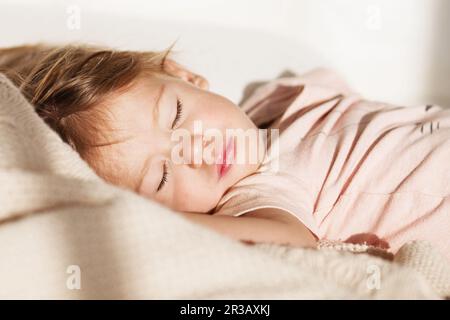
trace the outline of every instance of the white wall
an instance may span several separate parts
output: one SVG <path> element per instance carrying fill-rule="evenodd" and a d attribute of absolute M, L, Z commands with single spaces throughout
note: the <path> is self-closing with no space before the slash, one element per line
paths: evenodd
<path fill-rule="evenodd" d="M 202 73 L 210 80 L 212 89 L 238 102 L 244 86 L 251 81 L 266 80 L 275 77 L 285 69 L 301 72 L 318 65 L 333 67 L 342 73 L 354 87 L 369 98 L 403 104 L 436 103 L 450 106 L 450 0 L 259 0 L 219 1 L 201 0 L 131 1 L 81 0 L 65 1 L 0 0 L 0 46 L 39 41 L 78 41 L 100 43 L 122 48 L 151 49 L 162 49 L 177 39 L 178 60 L 195 70 Z M 74 5 L 80 10 L 80 29 L 72 29 L 66 26 L 71 13 L 67 11 Z"/>

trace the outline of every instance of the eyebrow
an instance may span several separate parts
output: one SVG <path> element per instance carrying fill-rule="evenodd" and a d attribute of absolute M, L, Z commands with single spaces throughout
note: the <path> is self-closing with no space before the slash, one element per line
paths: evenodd
<path fill-rule="evenodd" d="M 153 123 L 158 123 L 158 121 L 160 113 L 160 103 L 161 97 L 162 97 L 166 87 L 163 83 L 159 89 L 159 92 L 156 99 L 152 113 L 153 117 Z M 139 178 L 135 187 L 135 190 L 138 194 L 138 192 L 149 169 L 149 168 L 151 161 L 151 157 L 152 156 L 148 155 L 141 169 L 139 174 Z M 154 188 L 154 193 L 155 193 L 159 184 Z"/>

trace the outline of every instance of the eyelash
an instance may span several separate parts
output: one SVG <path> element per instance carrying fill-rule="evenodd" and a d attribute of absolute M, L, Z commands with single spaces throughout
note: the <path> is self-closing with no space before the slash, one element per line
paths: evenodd
<path fill-rule="evenodd" d="M 163 188 L 167 181 L 168 174 L 167 166 L 166 162 L 164 162 L 163 167 L 163 175 L 160 183 L 157 189 L 157 193 L 159 191 Z"/>
<path fill-rule="evenodd" d="M 178 124 L 182 116 L 183 110 L 183 106 L 182 102 L 178 97 L 177 99 L 177 111 L 176 116 L 172 124 L 172 129 L 174 129 Z"/>

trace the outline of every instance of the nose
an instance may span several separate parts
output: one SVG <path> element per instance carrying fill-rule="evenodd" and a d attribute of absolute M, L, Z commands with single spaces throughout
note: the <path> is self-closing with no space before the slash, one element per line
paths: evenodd
<path fill-rule="evenodd" d="M 192 157 L 188 160 L 190 160 L 188 164 L 191 168 L 199 168 L 204 165 L 212 163 L 209 154 L 211 152 L 206 152 L 206 148 L 212 143 L 209 141 L 202 135 L 193 135 L 191 141 L 192 141 L 191 148 L 191 153 Z"/>
<path fill-rule="evenodd" d="M 191 138 L 191 143 L 187 145 L 188 149 L 187 150 L 183 150 L 183 155 L 186 163 L 192 168 L 197 168 L 201 167 L 203 160 L 203 139 L 201 135 L 192 135 Z"/>

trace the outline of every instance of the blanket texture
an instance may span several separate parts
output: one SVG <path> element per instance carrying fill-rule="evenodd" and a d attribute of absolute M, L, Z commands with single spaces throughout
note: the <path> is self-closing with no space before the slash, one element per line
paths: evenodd
<path fill-rule="evenodd" d="M 450 285 L 448 265 L 429 245 L 418 242 L 406 244 L 392 260 L 370 254 L 370 247 L 322 242 L 318 249 L 290 248 L 271 244 L 247 245 L 222 236 L 213 231 L 192 223 L 168 209 L 126 190 L 107 184 L 37 116 L 32 107 L 6 77 L 0 74 L 0 298 L 115 299 L 249 299 L 388 299 L 392 298 L 425 299 L 438 299 L 449 295 Z"/>

